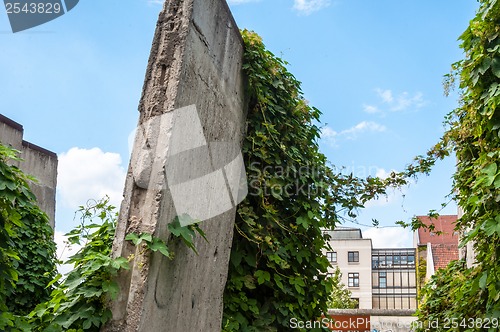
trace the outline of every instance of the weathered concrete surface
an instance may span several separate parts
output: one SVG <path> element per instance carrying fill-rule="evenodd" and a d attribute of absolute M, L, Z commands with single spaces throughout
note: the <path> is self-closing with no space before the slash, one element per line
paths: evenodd
<path fill-rule="evenodd" d="M 30 183 L 30 188 L 35 195 L 37 199 L 38 206 L 48 215 L 51 225 L 54 229 L 55 223 L 55 211 L 58 159 L 56 154 L 29 142 L 23 140 L 23 127 L 18 123 L 0 114 L 0 142 L 6 145 L 9 145 L 21 152 L 21 157 L 25 160 L 13 163 L 27 174 L 35 177 L 39 183 Z"/>
<path fill-rule="evenodd" d="M 114 256 L 130 257 L 133 253 L 131 269 L 120 274 L 118 280 L 121 289 L 117 300 L 110 303 L 114 318 L 102 331 L 142 331 L 146 332 L 167 331 L 220 331 L 222 314 L 222 296 L 226 281 L 233 232 L 235 212 L 234 208 L 200 224 L 208 239 L 208 243 L 198 236 L 195 241 L 199 256 L 168 232 L 167 225 L 177 216 L 165 172 L 168 154 L 172 144 L 171 138 L 175 130 L 175 110 L 192 105 L 196 106 L 205 137 L 208 142 L 242 142 L 245 119 L 244 80 L 242 74 L 243 45 L 239 31 L 224 0 L 167 0 L 159 16 L 144 85 L 143 95 L 139 106 L 140 118 L 127 178 L 114 245 Z M 147 232 L 166 240 L 170 249 L 176 254 L 172 261 L 157 252 L 149 256 L 123 239 L 131 232 L 139 233 Z M 201 160 L 187 160 L 185 167 L 193 169 L 195 173 L 204 173 L 217 167 L 217 160 L 211 160 L 211 166 Z M 227 151 L 227 156 L 234 155 L 234 151 Z M 192 139 L 187 135 L 186 140 Z"/>

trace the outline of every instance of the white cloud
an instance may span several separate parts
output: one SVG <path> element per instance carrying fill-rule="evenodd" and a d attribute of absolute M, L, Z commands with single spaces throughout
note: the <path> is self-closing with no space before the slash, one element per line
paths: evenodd
<path fill-rule="evenodd" d="M 365 205 L 366 208 L 375 207 L 387 206 L 397 202 L 401 200 L 404 196 L 404 192 L 403 188 L 393 189 L 389 188 L 386 195 L 383 195 L 375 199 L 368 201 Z M 394 170 L 388 171 L 382 168 L 377 168 L 375 172 L 375 176 L 379 178 L 384 179 L 388 178 L 392 172 L 396 172 Z"/>
<path fill-rule="evenodd" d="M 363 104 L 363 111 L 370 114 L 374 114 L 377 113 L 382 114 L 386 113 L 382 109 L 384 108 L 389 111 L 396 112 L 400 111 L 415 110 L 420 109 L 428 103 L 424 100 L 422 92 L 418 92 L 411 94 L 405 91 L 399 94 L 395 95 L 392 90 L 388 89 L 382 89 L 378 88 L 374 90 L 380 100 L 380 105 L 367 104 Z"/>
<path fill-rule="evenodd" d="M 406 229 L 397 227 L 393 227 L 389 228 L 373 228 L 363 231 L 363 238 L 372 238 L 372 243 L 374 248 L 397 248 L 408 247 L 412 245 L 412 235 L 410 231 Z"/>
<path fill-rule="evenodd" d="M 411 96 L 406 92 L 404 92 L 398 96 L 396 100 L 393 104 L 391 108 L 392 111 L 402 111 L 407 110 L 411 108 L 418 109 L 424 106 L 426 102 L 424 101 L 422 93 L 418 92 Z"/>
<path fill-rule="evenodd" d="M 330 0 L 294 0 L 294 4 L 293 8 L 303 14 L 308 15 L 312 13 L 320 10 L 330 5 Z"/>
<path fill-rule="evenodd" d="M 350 128 L 338 132 L 331 128 L 327 126 L 322 128 L 321 133 L 321 138 L 328 142 L 332 146 L 337 146 L 336 142 L 340 139 L 344 139 L 353 140 L 357 139 L 359 135 L 370 132 L 382 132 L 386 131 L 386 127 L 382 125 L 375 122 L 369 121 L 363 121 Z"/>
<path fill-rule="evenodd" d="M 327 126 L 326 126 L 321 129 L 321 136 L 324 138 L 333 138 L 337 136 L 339 134 L 336 131 L 331 128 Z"/>
<path fill-rule="evenodd" d="M 343 135 L 344 136 L 348 139 L 355 139 L 361 134 L 367 132 L 384 132 L 386 129 L 386 127 L 375 122 L 369 121 L 363 121 L 348 129 L 341 131 L 339 135 Z"/>
<path fill-rule="evenodd" d="M 376 91 L 379 97 L 386 103 L 392 103 L 394 99 L 391 90 L 388 90 L 376 89 Z"/>
<path fill-rule="evenodd" d="M 326 126 L 321 129 L 321 138 L 327 142 L 330 146 L 335 147 L 337 146 L 336 142 L 337 140 L 338 132 L 327 126 Z"/>
<path fill-rule="evenodd" d="M 384 179 L 388 178 L 391 173 L 395 171 L 394 170 L 388 171 L 382 168 L 379 168 L 376 172 L 375 176 L 379 178 Z"/>
<path fill-rule="evenodd" d="M 58 179 L 58 191 L 59 197 L 64 205 L 75 210 L 79 206 L 85 204 L 88 199 L 99 199 L 107 195 L 110 197 L 110 203 L 118 207 L 122 199 L 122 195 L 126 173 L 124 169 L 121 165 L 121 158 L 119 154 L 115 153 L 103 152 L 100 148 L 84 149 L 74 147 L 59 156 Z"/>
<path fill-rule="evenodd" d="M 363 104 L 363 111 L 370 114 L 380 113 L 381 111 L 378 107 L 371 105 Z"/>

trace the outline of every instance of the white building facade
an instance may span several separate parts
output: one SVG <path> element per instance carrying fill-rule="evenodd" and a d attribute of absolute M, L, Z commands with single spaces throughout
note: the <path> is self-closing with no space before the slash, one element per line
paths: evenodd
<path fill-rule="evenodd" d="M 352 298 L 358 300 L 359 305 L 359 309 L 372 309 L 372 280 L 371 261 L 372 243 L 371 239 L 363 239 L 360 229 L 348 228 L 339 228 L 334 231 L 328 231 L 327 233 L 330 237 L 330 243 L 332 250 L 326 251 L 326 255 L 330 262 L 329 273 L 334 273 L 337 266 L 342 274 L 342 281 L 352 293 Z"/>
<path fill-rule="evenodd" d="M 331 248 L 325 250 L 325 254 L 330 263 L 328 274 L 333 274 L 337 268 L 341 271 L 343 284 L 352 292 L 352 298 L 358 300 L 359 309 L 416 309 L 417 305 L 416 298 L 417 294 L 416 281 L 415 248 L 373 249 L 371 239 L 364 239 L 360 229 L 354 228 L 339 227 L 333 231 L 324 231 L 329 237 L 329 244 Z"/>

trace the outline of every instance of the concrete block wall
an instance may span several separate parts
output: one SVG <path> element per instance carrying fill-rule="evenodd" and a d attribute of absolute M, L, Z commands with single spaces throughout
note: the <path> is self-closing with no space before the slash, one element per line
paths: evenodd
<path fill-rule="evenodd" d="M 209 242 L 199 236 L 194 240 L 198 255 L 171 235 L 167 227 L 174 219 L 176 212 L 166 176 L 168 151 L 173 147 L 172 138 L 177 129 L 174 125 L 176 113 L 195 105 L 204 136 L 208 142 L 242 142 L 245 128 L 245 81 L 242 74 L 243 42 L 225 0 L 167 0 L 159 16 L 139 108 L 139 125 L 130 162 L 113 250 L 115 256 L 134 257 L 130 271 L 123 272 L 117 278 L 120 288 L 119 298 L 111 303 L 113 319 L 103 330 L 124 332 L 141 331 L 220 331 L 223 305 L 222 297 L 226 281 L 234 227 L 235 207 L 200 224 Z M 164 239 L 176 257 L 170 260 L 158 253 L 144 252 L 124 240 L 129 232 L 139 233 L 147 232 Z M 185 167 L 201 173 L 210 166 L 205 160 L 197 159 L 186 162 Z M 193 140 L 188 133 L 183 141 Z M 211 159 L 212 167 L 219 161 Z"/>
<path fill-rule="evenodd" d="M 22 125 L 0 114 L 0 142 L 5 145 L 9 145 L 22 153 L 20 155 L 23 161 L 13 163 L 17 166 L 24 172 L 35 177 L 39 181 L 36 183 L 30 183 L 30 188 L 35 195 L 39 206 L 49 217 L 51 226 L 54 228 L 55 224 L 55 212 L 58 158 L 55 153 L 32 143 L 23 140 L 23 135 L 24 131 Z"/>

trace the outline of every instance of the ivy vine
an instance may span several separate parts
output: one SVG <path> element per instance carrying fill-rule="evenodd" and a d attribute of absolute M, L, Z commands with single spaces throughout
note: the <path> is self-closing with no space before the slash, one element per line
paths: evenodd
<path fill-rule="evenodd" d="M 457 201 L 464 213 L 457 222 L 456 229 L 464 235 L 461 246 L 472 244 L 476 254 L 474 266 L 468 267 L 462 262 L 453 263 L 444 271 L 438 272 L 424 289 L 424 299 L 418 313 L 420 322 L 452 320 L 460 322 L 465 319 L 465 325 L 458 325 L 462 331 L 498 331 L 498 325 L 471 325 L 470 322 L 500 320 L 500 314 L 500 175 L 500 4 L 495 0 L 480 0 L 479 10 L 464 33 L 460 36 L 461 46 L 465 54 L 464 59 L 452 65 L 453 72 L 447 76 L 445 87 L 447 92 L 454 87 L 454 83 L 458 81 L 461 94 L 460 106 L 450 113 L 447 120 L 450 127 L 442 141 L 455 151 L 457 158 L 457 170 L 454 176 L 454 189 Z M 448 331 L 453 329 L 440 325 L 438 331 Z"/>
<path fill-rule="evenodd" d="M 227 283 L 224 296 L 224 308 L 223 331 L 289 331 L 291 318 L 306 321 L 316 320 L 327 312 L 329 300 L 338 284 L 335 278 L 325 277 L 329 264 L 322 250 L 328 247 L 328 241 L 322 230 L 332 229 L 344 218 L 355 218 L 357 209 L 362 208 L 365 201 L 386 193 L 387 186 L 403 185 L 406 181 L 395 173 L 387 180 L 375 178 L 360 179 L 353 176 L 334 172 L 318 148 L 320 111 L 309 105 L 302 95 L 299 82 L 286 68 L 287 63 L 266 49 L 261 39 L 256 33 L 244 30 L 242 34 L 245 45 L 243 69 L 248 79 L 250 101 L 246 136 L 243 143 L 243 151 L 249 184 L 249 195 L 238 207 Z"/>
<path fill-rule="evenodd" d="M 14 166 L 14 162 L 21 162 L 18 151 L 0 144 L 0 330 L 7 331 L 18 326 L 25 325 L 22 316 L 32 310 L 36 304 L 49 299 L 50 289 L 46 287 L 55 274 L 55 245 L 52 239 L 52 232 L 47 215 L 37 206 L 35 197 L 29 188 L 29 183 L 36 180 L 25 175 L 18 167 Z"/>

